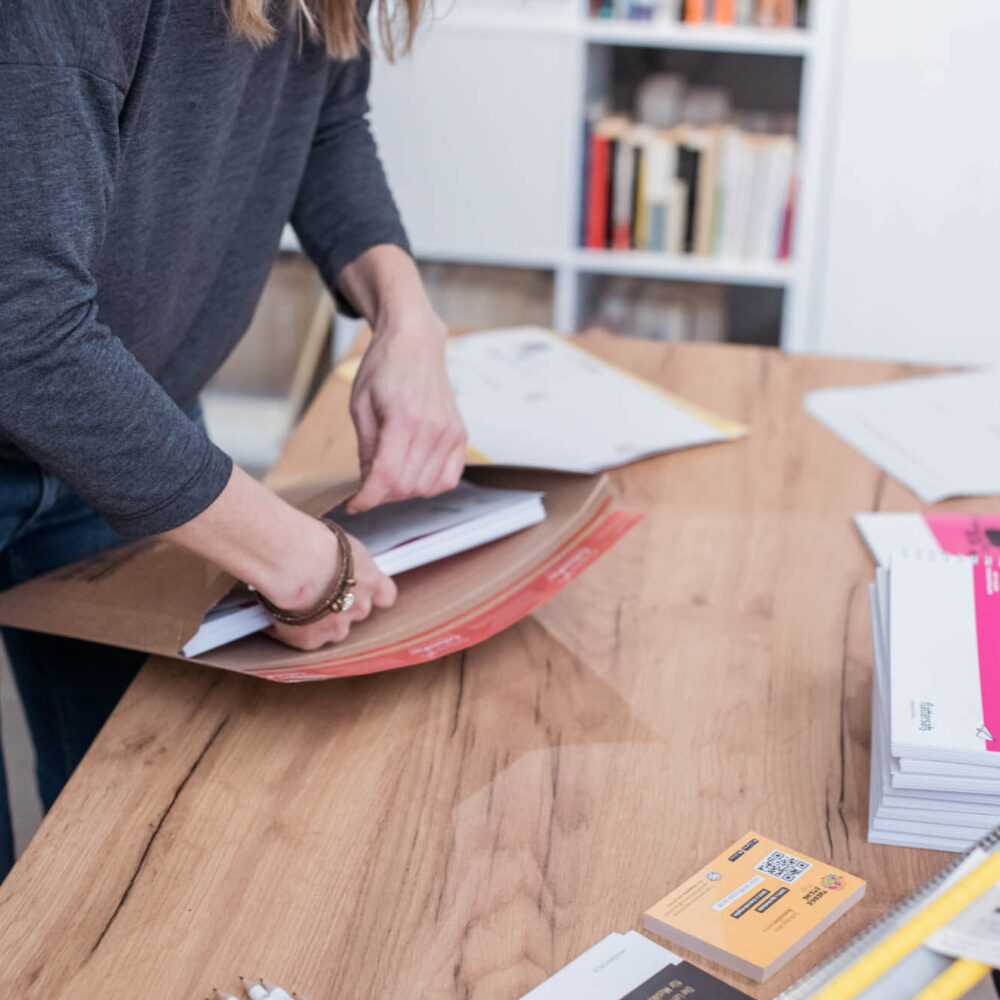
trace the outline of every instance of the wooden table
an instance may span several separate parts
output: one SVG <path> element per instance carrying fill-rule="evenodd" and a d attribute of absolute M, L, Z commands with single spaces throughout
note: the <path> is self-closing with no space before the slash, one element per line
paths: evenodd
<path fill-rule="evenodd" d="M 750 827 L 870 880 L 867 898 L 765 987 L 697 961 L 757 997 L 772 997 L 949 860 L 941 853 L 869 845 L 865 840 L 869 759 L 871 659 L 867 591 L 874 567 L 849 519 L 856 510 L 918 508 L 914 497 L 802 412 L 802 392 L 818 386 L 876 381 L 905 372 L 900 366 L 788 357 L 768 349 L 688 345 L 670 347 L 590 335 L 593 350 L 752 428 L 746 440 L 650 459 L 615 474 L 626 504 L 649 515 L 617 547 L 539 613 L 480 646 L 427 665 L 360 679 L 285 687 L 164 660 L 151 660 L 126 696 L 0 892 L 0 995 L 22 1000 L 199 1000 L 216 985 L 236 989 L 237 975 L 266 976 L 314 1000 L 516 998 L 609 932 L 641 927 L 642 911 Z M 952 509 L 997 509 L 996 502 L 969 501 Z M 343 448 L 348 429 L 330 439 Z"/>

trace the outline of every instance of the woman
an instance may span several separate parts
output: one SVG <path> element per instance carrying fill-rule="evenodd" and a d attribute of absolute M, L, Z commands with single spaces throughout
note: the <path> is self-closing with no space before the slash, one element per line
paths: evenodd
<path fill-rule="evenodd" d="M 254 587 L 294 623 L 275 626 L 279 639 L 305 650 L 344 638 L 351 624 L 394 601 L 395 589 L 359 544 L 295 510 L 238 468 L 206 438 L 197 410 L 197 394 L 244 333 L 273 260 L 282 228 L 289 219 L 344 310 L 366 317 L 375 333 L 353 389 L 351 415 L 358 433 L 362 483 L 351 509 L 451 488 L 463 470 L 464 434 L 444 369 L 444 327 L 427 302 L 366 122 L 368 0 L 255 0 L 5 0 L 0 7 L 0 585 L 4 588 L 137 535 L 159 534 L 206 557 Z M 9 629 L 3 634 L 32 731 L 42 803 L 47 809 L 142 662 L 134 653 Z M 394 26 L 410 44 L 422 0 L 402 0 L 395 11 L 379 0 L 379 23 L 391 45 Z M 12 860 L 5 790 L 0 787 L 0 876 Z M 347 552 L 353 556 L 353 584 L 341 578 Z"/>

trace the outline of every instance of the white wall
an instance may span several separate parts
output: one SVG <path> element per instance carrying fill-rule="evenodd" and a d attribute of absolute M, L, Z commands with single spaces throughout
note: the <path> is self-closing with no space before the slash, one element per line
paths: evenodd
<path fill-rule="evenodd" d="M 1000 132 L 997 99 L 1000 94 L 1000 4 L 995 0 L 834 0 L 846 4 L 839 87 L 835 88 L 825 240 L 820 233 L 811 345 L 827 353 L 939 361 L 1000 361 L 1000 319 L 996 301 L 1000 277 Z"/>

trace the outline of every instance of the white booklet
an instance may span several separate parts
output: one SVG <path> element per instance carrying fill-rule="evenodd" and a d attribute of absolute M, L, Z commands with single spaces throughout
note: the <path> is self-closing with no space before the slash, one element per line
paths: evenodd
<path fill-rule="evenodd" d="M 893 756 L 981 765 L 995 769 L 1000 779 L 1000 565 L 990 557 L 950 556 L 911 557 L 893 556 L 889 576 L 889 660 L 891 704 L 890 727 Z M 969 777 L 962 780 L 970 790 L 1000 791 L 1000 781 Z M 947 783 L 947 776 L 910 775 L 923 782 Z"/>
<path fill-rule="evenodd" d="M 914 378 L 870 386 L 821 389 L 805 396 L 805 410 L 929 503 L 956 496 L 1000 494 L 1000 424 L 996 400 L 1000 397 L 1000 368 L 981 371 Z"/>
<path fill-rule="evenodd" d="M 680 964 L 680 957 L 635 931 L 624 933 L 612 933 L 576 958 L 554 975 L 522 997 L 521 1000 L 621 1000 L 665 967 Z"/>
<path fill-rule="evenodd" d="M 582 473 L 594 473 L 667 451 L 734 439 L 747 433 L 742 425 L 718 416 L 614 366 L 573 345 L 570 339 L 534 326 L 468 334 L 450 339 L 445 350 L 449 379 L 469 435 L 470 457 L 475 463 Z M 358 369 L 358 359 L 350 359 L 337 366 L 337 374 L 350 381 Z"/>
<path fill-rule="evenodd" d="M 543 494 L 539 492 L 486 487 L 463 481 L 455 489 L 432 498 L 417 498 L 383 505 L 363 513 L 348 516 L 340 506 L 327 514 L 366 547 L 383 573 L 393 576 L 506 536 L 545 520 Z M 192 657 L 267 628 L 272 624 L 271 616 L 245 591 L 237 591 L 223 599 L 207 614 L 201 627 L 182 649 L 184 656 Z"/>

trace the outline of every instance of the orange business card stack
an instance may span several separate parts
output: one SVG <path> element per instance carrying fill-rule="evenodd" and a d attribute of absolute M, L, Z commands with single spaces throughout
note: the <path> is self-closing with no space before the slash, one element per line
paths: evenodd
<path fill-rule="evenodd" d="M 739 839 L 646 913 L 644 928 L 696 953 L 762 983 L 864 896 L 866 882 L 823 862 L 804 856 L 752 831 Z"/>

